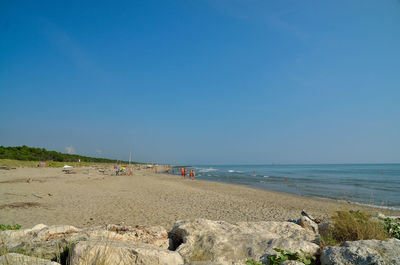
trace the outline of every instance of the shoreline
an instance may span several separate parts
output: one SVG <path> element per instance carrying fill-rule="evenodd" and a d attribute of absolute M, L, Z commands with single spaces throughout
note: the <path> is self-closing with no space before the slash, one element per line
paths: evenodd
<path fill-rule="evenodd" d="M 301 211 L 305 210 L 314 216 L 324 219 L 328 218 L 335 210 L 361 210 L 374 214 L 380 212 L 386 215 L 400 215 L 400 211 L 380 209 L 324 199 L 316 198 L 236 184 L 215 182 L 198 179 L 193 181 L 189 179 L 183 180 L 180 176 L 161 173 L 157 174 L 149 170 L 136 170 L 133 175 L 112 176 L 112 167 L 107 166 L 75 168 L 77 174 L 65 174 L 58 168 L 20 168 L 8 171 L 0 170 L 0 220 L 6 224 L 20 224 L 24 227 L 31 227 L 42 222 L 47 225 L 67 224 L 79 227 L 86 227 L 105 224 L 160 225 L 170 229 L 176 220 L 203 218 L 213 220 L 222 220 L 233 223 L 243 221 L 285 221 L 298 218 Z M 106 168 L 106 174 L 99 172 L 100 168 Z M 14 204 L 15 207 L 5 206 Z M 29 205 L 24 203 L 35 203 Z"/>
<path fill-rule="evenodd" d="M 272 192 L 280 194 L 284 194 L 290 196 L 295 196 L 307 198 L 311 199 L 315 199 L 323 201 L 329 201 L 335 203 L 344 203 L 357 205 L 362 207 L 371 208 L 378 210 L 380 210 L 378 209 L 399 212 L 400 214 L 400 208 L 393 207 L 389 206 L 383 206 L 372 204 L 363 203 L 355 201 L 344 199 L 337 198 L 323 197 L 314 196 L 303 194 L 299 194 L 276 190 L 263 188 L 264 187 L 259 187 L 248 184 L 232 183 L 228 182 L 216 181 L 210 180 L 196 179 L 196 181 L 201 181 L 214 183 L 231 185 L 240 186 L 247 188 L 266 191 L 268 192 Z M 168 175 L 168 174 L 161 173 L 157 173 L 157 174 L 161 174 Z M 180 175 L 173 175 L 176 176 L 180 177 Z"/>
<path fill-rule="evenodd" d="M 288 165 L 227 165 L 219 166 L 215 165 L 195 166 L 199 173 L 199 177 L 204 180 L 227 183 L 233 183 L 271 190 L 306 196 L 343 201 L 350 201 L 357 204 L 383 209 L 400 210 L 400 201 L 396 187 L 399 183 L 400 164 L 338 164 L 332 165 L 326 164 Z"/>
<path fill-rule="evenodd" d="M 268 189 L 247 184 L 232 183 L 215 181 L 209 180 L 195 179 L 198 181 L 214 183 L 230 185 L 239 186 L 246 188 L 264 191 L 272 193 L 275 193 L 287 196 L 292 196 L 301 198 L 321 200 L 322 201 L 326 201 L 339 204 L 343 204 L 354 205 L 373 210 L 384 210 L 396 212 L 400 213 L 400 208 L 396 208 L 388 206 L 380 206 L 378 205 L 361 203 L 354 201 L 344 199 L 324 197 L 313 196 L 304 194 L 298 194 L 276 190 Z M 163 174 L 162 172 L 157 174 Z M 168 175 L 167 173 L 163 175 Z"/>

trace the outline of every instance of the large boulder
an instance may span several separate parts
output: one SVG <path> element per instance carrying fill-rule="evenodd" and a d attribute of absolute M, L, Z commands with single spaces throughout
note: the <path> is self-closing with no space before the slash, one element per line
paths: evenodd
<path fill-rule="evenodd" d="M 64 225 L 49 226 L 43 225 L 38 225 L 30 229 L 25 229 L 12 231 L 12 230 L 0 232 L 0 251 L 7 252 L 22 252 L 28 255 L 40 257 L 53 260 L 61 256 L 67 255 L 69 250 L 73 243 L 80 241 L 93 240 L 132 242 L 140 242 L 153 245 L 167 249 L 169 245 L 168 233 L 162 226 L 126 226 L 112 225 L 100 226 L 83 229 L 79 229 L 72 226 Z"/>
<path fill-rule="evenodd" d="M 324 248 L 321 257 L 321 265 L 341 265 L 356 264 L 365 265 L 369 264 L 384 265 L 391 265 L 400 264 L 400 240 L 396 239 L 391 239 L 387 240 L 370 240 L 348 241 L 339 246 L 329 246 Z"/>
<path fill-rule="evenodd" d="M 6 252 L 17 252 L 46 259 L 53 260 L 58 259 L 62 256 L 66 255 L 70 246 L 74 242 L 87 239 L 87 235 L 83 234 L 81 230 L 72 226 L 64 225 L 51 226 L 41 225 L 37 225 L 31 229 L 13 230 L 0 232 L 0 239 L 2 243 L 0 246 L 0 250 Z"/>
<path fill-rule="evenodd" d="M 182 257 L 176 252 L 170 251 L 166 249 L 147 244 L 127 242 L 109 241 L 83 241 L 75 244 L 72 248 L 70 258 L 70 265 L 102 264 L 113 265 L 129 265 L 133 264 L 150 265 L 181 265 L 184 263 Z"/>
<path fill-rule="evenodd" d="M 203 261 L 211 261 L 218 262 L 222 264 L 234 264 L 243 263 L 249 259 L 259 260 L 264 259 L 269 255 L 277 254 L 274 248 L 286 249 L 295 252 L 304 251 L 314 255 L 318 253 L 319 249 L 317 235 L 310 230 L 306 230 L 296 224 L 289 222 L 240 222 L 235 224 L 231 224 L 223 221 L 214 221 L 203 219 L 197 219 L 193 220 L 185 220 L 176 222 L 170 234 L 172 241 L 171 249 L 175 250 L 181 254 L 186 262 Z"/>
<path fill-rule="evenodd" d="M 59 263 L 48 260 L 38 258 L 24 255 L 15 253 L 9 253 L 4 255 L 0 256 L 0 265 L 60 265 Z"/>
<path fill-rule="evenodd" d="M 8 247 L 12 247 L 17 245 L 27 237 L 31 237 L 34 233 L 39 231 L 45 228 L 47 228 L 47 226 L 43 224 L 39 224 L 30 229 L 10 230 L 0 231 L 0 239 L 3 244 L 7 244 Z"/>

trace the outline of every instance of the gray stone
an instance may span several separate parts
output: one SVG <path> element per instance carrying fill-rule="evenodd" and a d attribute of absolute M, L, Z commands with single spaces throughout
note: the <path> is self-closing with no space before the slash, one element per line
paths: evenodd
<path fill-rule="evenodd" d="M 321 265 L 341 265 L 356 264 L 365 265 L 369 264 L 384 265 L 391 265 L 400 264 L 400 240 L 396 239 L 391 239 L 387 240 L 370 240 L 348 241 L 339 246 L 333 246 L 325 247 L 321 255 Z"/>
<path fill-rule="evenodd" d="M 181 254 L 186 262 L 201 261 L 211 261 L 218 262 L 222 264 L 233 264 L 244 263 L 249 259 L 259 260 L 263 256 L 275 254 L 274 248 L 280 248 L 289 250 L 297 253 L 301 249 L 313 255 L 317 254 L 319 250 L 317 235 L 311 231 L 304 229 L 296 224 L 288 222 L 241 222 L 234 224 L 221 221 L 214 221 L 203 219 L 177 221 L 170 233 L 172 240 L 172 248 Z"/>
<path fill-rule="evenodd" d="M 15 253 L 9 253 L 2 256 L 0 256 L 0 265 L 60 265 L 59 263 L 48 260 L 38 258 L 24 255 Z"/>
<path fill-rule="evenodd" d="M 72 248 L 70 259 L 70 265 L 102 264 L 113 265 L 113 264 L 118 265 L 139 264 L 146 265 L 181 265 L 184 263 L 182 257 L 176 252 L 170 251 L 166 249 L 147 244 L 139 243 L 122 242 L 112 241 L 108 242 L 104 241 L 84 241 L 76 243 Z"/>

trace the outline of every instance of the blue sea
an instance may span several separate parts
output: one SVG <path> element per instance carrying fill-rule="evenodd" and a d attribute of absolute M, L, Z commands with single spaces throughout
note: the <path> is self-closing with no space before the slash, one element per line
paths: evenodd
<path fill-rule="evenodd" d="M 271 165 L 211 165 L 193 166 L 196 172 L 196 178 L 203 180 L 246 185 L 254 187 L 314 197 L 351 201 L 356 203 L 400 210 L 400 164 L 337 164 L 315 165 L 282 165 L 275 164 Z"/>

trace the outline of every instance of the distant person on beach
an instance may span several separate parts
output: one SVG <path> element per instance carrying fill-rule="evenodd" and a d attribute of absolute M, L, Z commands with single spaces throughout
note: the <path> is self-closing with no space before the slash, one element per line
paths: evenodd
<path fill-rule="evenodd" d="M 184 172 L 184 178 L 186 178 L 188 171 L 185 167 Z"/>
<path fill-rule="evenodd" d="M 193 181 L 195 176 L 195 171 L 193 170 L 190 171 L 190 176 Z"/>
<path fill-rule="evenodd" d="M 181 175 L 184 179 L 184 169 L 182 167 L 181 171 Z"/>

